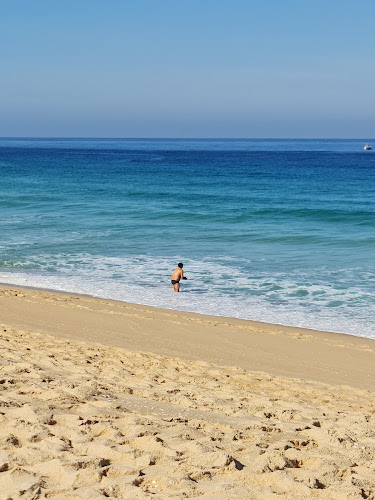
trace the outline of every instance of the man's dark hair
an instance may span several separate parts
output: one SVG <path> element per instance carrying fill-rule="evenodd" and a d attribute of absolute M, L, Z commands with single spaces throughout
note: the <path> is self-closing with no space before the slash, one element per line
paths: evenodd
<path fill-rule="evenodd" d="M 183 263 L 178 263 L 178 267 L 181 268 L 183 268 Z"/>

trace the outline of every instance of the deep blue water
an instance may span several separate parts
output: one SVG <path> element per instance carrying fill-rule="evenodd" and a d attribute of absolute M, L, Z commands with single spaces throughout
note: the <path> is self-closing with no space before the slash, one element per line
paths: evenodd
<path fill-rule="evenodd" d="M 0 281 L 76 292 L 158 306 L 357 334 L 375 338 L 375 151 L 364 152 L 361 140 L 138 140 L 0 139 L 0 232 Z M 173 294 L 169 279 L 173 269 L 182 260 L 187 280 L 182 285 L 182 294 Z"/>

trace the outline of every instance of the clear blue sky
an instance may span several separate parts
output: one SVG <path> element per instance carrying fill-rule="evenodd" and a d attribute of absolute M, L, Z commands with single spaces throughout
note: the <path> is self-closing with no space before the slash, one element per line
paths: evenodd
<path fill-rule="evenodd" d="M 334 0 L 80 0 L 0 0 L 1 77 L 0 82 L 0 136 L 129 137 L 375 137 L 375 16 L 374 5 L 371 1 Z"/>

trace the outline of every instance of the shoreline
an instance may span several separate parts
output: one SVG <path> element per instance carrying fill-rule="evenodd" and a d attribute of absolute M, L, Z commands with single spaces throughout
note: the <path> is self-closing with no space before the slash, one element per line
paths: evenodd
<path fill-rule="evenodd" d="M 289 329 L 299 331 L 331 335 L 341 335 L 373 341 L 375 342 L 375 338 L 367 337 L 363 335 L 350 333 L 350 332 L 328 330 L 299 326 L 289 325 L 281 323 L 276 323 L 258 320 L 249 319 L 232 316 L 220 315 L 181 309 L 177 309 L 153 305 L 136 302 L 132 302 L 119 299 L 109 298 L 97 295 L 93 295 L 88 293 L 83 293 L 29 285 L 20 285 L 13 283 L 0 281 L 0 288 L 10 288 L 30 290 L 45 292 L 53 294 L 58 294 L 95 299 L 96 300 L 104 300 L 110 302 L 121 304 L 126 304 L 130 306 L 138 306 L 163 311 L 174 311 L 177 313 L 183 313 L 218 319 L 218 321 L 242 321 L 250 323 L 248 324 L 260 325 L 265 328 L 276 329 Z"/>
<path fill-rule="evenodd" d="M 327 332 L 248 320 L 161 308 L 78 294 L 27 287 L 0 284 L 0 302 L 2 322 L 16 328 L 27 328 L 59 337 L 88 342 L 99 342 L 105 345 L 193 360 L 202 360 L 220 365 L 235 366 L 254 371 L 260 370 L 277 376 L 296 377 L 324 383 L 345 385 L 375 391 L 375 340 L 342 333 Z M 66 310 L 70 308 L 69 321 Z M 26 313 L 28 318 L 20 319 Z"/>

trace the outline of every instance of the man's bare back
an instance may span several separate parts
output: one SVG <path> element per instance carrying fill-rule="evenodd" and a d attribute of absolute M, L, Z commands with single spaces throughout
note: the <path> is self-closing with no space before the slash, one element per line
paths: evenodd
<path fill-rule="evenodd" d="M 174 271 L 172 275 L 171 280 L 172 285 L 175 292 L 179 292 L 179 283 L 181 279 L 186 279 L 183 274 L 183 269 L 182 271 L 183 265 L 182 263 L 179 263 L 177 268 Z"/>

